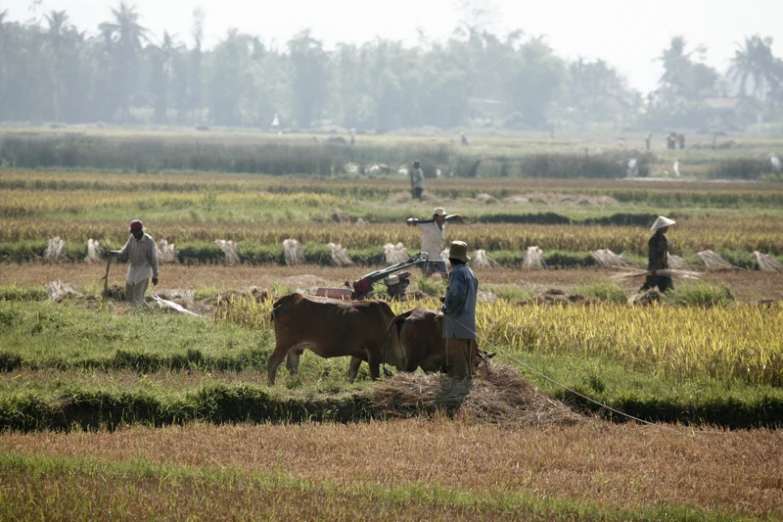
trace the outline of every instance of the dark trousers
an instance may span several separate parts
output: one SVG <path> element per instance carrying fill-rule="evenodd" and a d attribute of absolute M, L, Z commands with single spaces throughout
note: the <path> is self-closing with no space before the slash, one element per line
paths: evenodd
<path fill-rule="evenodd" d="M 671 277 L 667 276 L 656 276 L 650 275 L 646 277 L 645 282 L 641 288 L 642 291 L 645 291 L 655 287 L 657 287 L 661 293 L 665 293 L 666 291 L 674 289 L 673 281 Z"/>
<path fill-rule="evenodd" d="M 422 199 L 423 188 L 413 188 L 412 190 L 412 194 L 414 199 Z"/>

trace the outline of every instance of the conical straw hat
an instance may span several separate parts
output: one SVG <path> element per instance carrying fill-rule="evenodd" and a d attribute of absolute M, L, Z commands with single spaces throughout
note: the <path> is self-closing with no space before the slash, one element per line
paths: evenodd
<path fill-rule="evenodd" d="M 659 216 L 654 223 L 651 228 L 652 231 L 655 231 L 659 229 L 673 225 L 676 223 L 675 221 L 670 219 L 663 216 Z"/>

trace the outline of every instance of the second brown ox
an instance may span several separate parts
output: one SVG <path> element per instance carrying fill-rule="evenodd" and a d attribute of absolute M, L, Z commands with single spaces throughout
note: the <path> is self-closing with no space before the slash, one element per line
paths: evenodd
<path fill-rule="evenodd" d="M 419 367 L 425 372 L 438 372 L 447 373 L 446 342 L 442 335 L 443 325 L 443 315 L 434 311 L 419 307 L 415 308 L 394 317 L 389 324 L 388 333 L 395 360 L 395 365 L 398 371 L 414 372 Z M 473 339 L 473 349 L 476 353 L 476 364 L 487 361 L 495 355 L 479 349 Z"/>

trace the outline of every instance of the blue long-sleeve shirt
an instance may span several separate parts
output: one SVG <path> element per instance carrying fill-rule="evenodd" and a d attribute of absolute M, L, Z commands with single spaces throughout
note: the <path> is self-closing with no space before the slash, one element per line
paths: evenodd
<path fill-rule="evenodd" d="M 443 328 L 442 333 L 443 338 L 476 339 L 476 307 L 478 283 L 477 278 L 470 268 L 463 264 L 459 264 L 452 269 L 449 275 L 449 283 L 444 304 L 441 309 L 444 314 Z"/>

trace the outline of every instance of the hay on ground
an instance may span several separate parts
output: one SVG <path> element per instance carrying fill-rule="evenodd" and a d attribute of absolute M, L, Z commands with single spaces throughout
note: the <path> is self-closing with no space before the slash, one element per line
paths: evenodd
<path fill-rule="evenodd" d="M 516 196 L 511 196 L 504 199 L 504 203 L 512 205 L 522 205 L 530 203 L 530 201 L 527 197 L 520 195 L 514 195 Z"/>
<path fill-rule="evenodd" d="M 293 266 L 302 264 L 304 260 L 304 248 L 298 240 L 294 239 L 286 239 L 283 243 L 283 252 L 286 265 Z"/>
<path fill-rule="evenodd" d="M 556 305 L 565 306 L 590 305 L 599 304 L 600 300 L 596 298 L 591 298 L 578 294 L 572 294 L 570 295 L 559 289 L 549 289 L 544 294 L 528 299 L 521 299 L 517 301 L 518 306 L 539 305 L 545 305 L 552 306 Z"/>
<path fill-rule="evenodd" d="M 126 291 L 125 287 L 115 284 L 107 287 L 104 293 L 104 298 L 122 301 L 126 300 Z"/>
<path fill-rule="evenodd" d="M 47 247 L 44 254 L 44 261 L 49 262 L 53 262 L 58 260 L 62 257 L 64 246 L 65 241 L 56 236 L 50 239 L 49 239 Z"/>
<path fill-rule="evenodd" d="M 331 242 L 327 245 L 330 250 L 331 254 L 331 258 L 334 265 L 339 266 L 352 266 L 354 263 L 346 252 L 348 251 L 339 244 L 331 243 Z"/>
<path fill-rule="evenodd" d="M 174 243 L 168 243 L 167 239 L 162 239 L 157 245 L 157 250 L 158 258 L 160 263 L 172 263 L 177 261 L 177 257 L 176 248 Z"/>
<path fill-rule="evenodd" d="M 677 280 L 698 280 L 702 273 L 679 269 L 663 269 L 655 271 L 658 276 L 667 276 Z M 645 277 L 653 274 L 652 271 L 633 269 L 627 269 L 612 275 L 608 279 L 615 280 L 622 280 Z"/>
<path fill-rule="evenodd" d="M 600 267 L 628 267 L 628 262 L 620 256 L 607 249 L 593 251 L 591 254 Z"/>
<path fill-rule="evenodd" d="M 756 264 L 756 269 L 764 271 L 783 271 L 783 265 L 776 259 L 769 255 L 754 251 L 753 254 Z"/>
<path fill-rule="evenodd" d="M 697 256 L 701 258 L 705 265 L 708 269 L 723 270 L 730 270 L 735 268 L 719 254 L 711 250 L 707 250 L 697 253 Z"/>
<path fill-rule="evenodd" d="M 569 425 L 584 422 L 587 418 L 574 412 L 562 403 L 551 399 L 522 377 L 516 369 L 507 365 L 491 364 L 480 369 L 473 381 L 452 379 L 441 374 L 400 373 L 372 387 L 371 398 L 374 405 L 391 417 L 431 416 L 441 413 L 477 422 L 509 426 L 531 426 L 552 424 Z"/>
<path fill-rule="evenodd" d="M 226 257 L 226 265 L 235 265 L 240 263 L 239 248 L 235 241 L 231 240 L 225 240 L 219 239 L 214 241 L 221 249 L 224 253 Z"/>
<path fill-rule="evenodd" d="M 73 287 L 58 280 L 59 281 L 50 282 L 46 287 L 49 299 L 57 303 L 61 302 L 65 299 L 82 298 L 85 296 Z"/>
<path fill-rule="evenodd" d="M 355 223 L 355 226 L 365 226 L 369 223 L 364 219 L 359 217 Z"/>
<path fill-rule="evenodd" d="M 479 249 L 472 253 L 470 262 L 473 267 L 480 268 L 496 268 L 500 266 L 496 261 L 489 257 L 485 250 Z"/>
<path fill-rule="evenodd" d="M 530 246 L 526 251 L 524 257 L 523 263 L 522 265 L 523 269 L 543 269 L 547 267 L 544 261 L 542 249 L 537 246 Z"/>
<path fill-rule="evenodd" d="M 645 292 L 640 292 L 629 298 L 628 302 L 632 305 L 647 306 L 658 304 L 663 304 L 665 301 L 665 297 L 656 287 Z"/>
<path fill-rule="evenodd" d="M 392 265 L 404 262 L 409 258 L 408 251 L 400 241 L 396 245 L 389 243 L 384 246 L 385 258 L 387 264 Z"/>
<path fill-rule="evenodd" d="M 205 304 L 215 305 L 221 303 L 227 303 L 233 300 L 246 299 L 252 299 L 257 303 L 261 303 L 265 301 L 269 298 L 269 293 L 266 289 L 255 286 L 251 286 L 244 289 L 231 289 L 222 291 L 214 294 L 205 300 Z"/>

